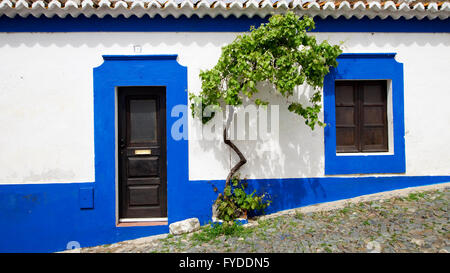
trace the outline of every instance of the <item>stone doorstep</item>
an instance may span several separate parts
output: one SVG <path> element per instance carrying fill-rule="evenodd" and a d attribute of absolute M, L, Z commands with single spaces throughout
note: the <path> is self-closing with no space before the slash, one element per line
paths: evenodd
<path fill-rule="evenodd" d="M 344 208 L 349 204 L 387 199 L 395 197 L 403 197 L 408 195 L 411 193 L 450 188 L 450 181 L 445 183 L 442 183 L 424 186 L 406 188 L 397 190 L 383 192 L 360 196 L 352 198 L 317 204 L 286 210 L 280 211 L 272 214 L 260 216 L 248 220 L 248 223 L 242 225 L 245 227 L 250 227 L 259 225 L 256 221 L 274 218 L 285 215 L 294 215 L 298 213 L 305 213 L 323 211 L 327 211 Z M 160 239 L 164 239 L 168 237 L 169 233 L 151 236 L 119 242 L 116 243 L 121 244 L 126 244 L 130 243 L 137 244 L 146 244 Z M 66 250 L 56 253 L 76 253 L 78 250 Z M 190 235 L 200 231 L 198 230 L 188 235 Z"/>

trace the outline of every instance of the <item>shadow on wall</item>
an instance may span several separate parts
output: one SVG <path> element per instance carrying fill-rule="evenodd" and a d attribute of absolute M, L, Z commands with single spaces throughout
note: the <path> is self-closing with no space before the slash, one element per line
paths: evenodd
<path fill-rule="evenodd" d="M 33 86 L 32 91 L 45 97 L 50 95 L 63 101 L 72 101 L 74 94 L 84 93 L 86 97 L 90 97 L 91 68 L 99 65 L 102 54 L 131 54 L 133 44 L 142 45 L 142 54 L 171 53 L 179 53 L 180 63 L 187 66 L 189 71 L 211 68 L 220 53 L 220 46 L 230 42 L 236 37 L 237 33 L 189 32 L 168 33 L 164 32 L 153 33 L 145 32 L 93 32 L 85 33 L 73 32 L 71 33 L 0 33 L 0 58 L 4 56 L 7 60 L 4 69 L 12 77 L 22 75 L 21 86 Z M 322 129 L 318 128 L 312 132 L 306 127 L 301 118 L 287 111 L 285 101 L 266 90 L 268 95 L 274 96 L 272 103 L 280 105 L 280 142 L 282 146 L 272 142 L 266 143 L 255 141 L 235 141 L 247 157 L 248 162 L 242 169 L 242 174 L 257 178 L 290 177 L 301 177 L 322 175 L 321 171 L 323 146 L 322 141 L 316 141 L 323 136 Z M 417 58 L 425 59 L 427 54 L 433 54 L 429 47 L 450 46 L 450 38 L 444 34 L 420 33 L 409 33 L 405 34 L 391 33 L 314 33 L 320 40 L 327 39 L 333 43 L 344 41 L 346 49 L 353 51 L 368 47 L 367 51 L 390 51 L 402 45 L 411 46 L 415 50 L 427 46 Z M 210 146 L 217 147 L 214 155 L 226 171 L 231 167 L 229 149 L 220 141 L 201 144 L 203 152 L 211 152 Z M 10 85 L 5 86 L 4 92 L 25 93 L 29 94 L 29 88 L 18 88 L 18 80 L 12 79 Z M 46 73 L 39 78 L 48 76 L 48 84 L 37 84 L 33 77 L 38 68 L 45 67 Z M 90 105 L 81 100 L 77 103 L 67 106 L 67 112 L 89 110 Z M 55 127 L 62 128 L 67 124 L 66 116 L 53 115 Z M 189 90 L 198 90 L 199 84 L 197 79 L 190 73 Z M 79 134 L 87 140 L 76 144 L 77 148 L 90 140 L 89 133 L 82 126 Z M 65 91 L 61 92 L 58 88 L 61 84 L 52 79 L 54 73 L 65 80 Z M 21 109 L 43 109 L 43 104 L 38 103 L 30 107 L 28 102 Z M 46 169 L 64 169 L 69 174 L 72 170 L 64 166 L 45 166 Z M 53 143 L 62 147 L 69 147 L 61 141 L 66 138 L 64 134 Z M 37 147 L 31 137 L 22 141 L 26 145 Z M 58 104 L 44 106 L 54 112 L 60 111 Z M 25 112 L 23 119 L 18 123 L 32 119 L 31 112 Z M 62 181 L 73 179 L 65 173 L 56 178 Z M 42 170 L 33 169 L 29 172 L 37 175 L 46 173 Z M 18 56 L 25 56 L 20 61 L 11 62 L 9 58 L 16 60 Z M 45 151 L 37 150 L 35 156 Z M 401 59 L 403 55 L 401 51 L 398 55 Z M 232 160 L 237 158 L 231 153 Z M 13 177 L 13 173 L 6 175 Z M 52 93 L 48 90 L 57 90 Z M 84 175 L 89 178 L 89 173 Z M 33 157 L 28 153 L 27 157 Z M 198 178 L 198 174 L 192 177 Z"/>
<path fill-rule="evenodd" d="M 142 45 L 142 54 L 179 53 L 180 62 L 192 71 L 211 68 L 220 53 L 220 47 L 230 42 L 236 37 L 236 33 L 222 32 L 218 33 L 208 32 L 203 33 L 187 32 L 170 33 L 164 32 L 93 32 L 85 33 L 74 32 L 70 33 L 0 33 L 0 58 L 9 60 L 3 69 L 12 77 L 23 75 L 23 79 L 13 81 L 5 87 L 5 93 L 12 90 L 16 93 L 32 92 L 42 94 L 42 97 L 49 96 L 52 89 L 51 96 L 66 101 L 71 101 L 75 95 L 84 92 L 88 98 L 90 90 L 85 87 L 91 87 L 91 68 L 99 65 L 102 54 L 133 54 L 132 45 Z M 322 175 L 321 171 L 323 143 L 315 141 L 323 136 L 322 129 L 318 128 L 312 132 L 305 126 L 301 118 L 287 111 L 285 101 L 267 91 L 266 93 L 274 96 L 272 103 L 280 105 L 280 142 L 282 146 L 271 143 L 235 141 L 248 158 L 248 162 L 242 169 L 242 173 L 257 178 L 292 177 L 301 177 Z M 327 39 L 333 44 L 344 40 L 346 51 L 384 52 L 394 51 L 403 46 L 411 46 L 407 63 L 432 66 L 432 62 L 424 63 L 416 62 L 427 58 L 428 54 L 435 54 L 434 47 L 450 46 L 450 38 L 447 34 L 419 33 L 314 33 L 320 40 Z M 227 148 L 219 141 L 216 143 L 202 144 L 204 152 L 210 152 L 209 146 L 217 147 L 215 158 L 228 170 L 230 166 L 230 153 L 226 153 Z M 48 77 L 46 85 L 37 84 L 33 77 L 37 68 L 45 67 L 46 72 L 38 77 Z M 66 112 L 89 110 L 84 101 L 66 107 Z M 68 123 L 63 116 L 53 115 L 55 127 L 62 128 Z M 199 85 L 197 79 L 190 73 L 189 90 L 198 90 Z M 54 75 L 65 79 L 65 92 L 60 92 L 58 88 L 62 85 L 53 80 Z M 46 169 L 61 169 L 71 173 L 71 169 L 64 166 L 45 166 Z M 54 142 L 61 147 L 68 147 L 62 140 L 68 138 L 63 135 Z M 33 169 L 29 172 L 45 178 L 45 171 Z M 68 174 L 55 176 L 59 181 L 72 180 Z M 54 112 L 60 111 L 58 104 L 44 106 Z M 39 103 L 31 108 L 25 103 L 21 109 L 42 109 Z M 34 141 L 31 137 L 24 140 L 24 144 L 35 147 Z M 90 140 L 87 133 L 82 126 L 80 133 L 84 139 Z M 411 58 L 411 53 L 421 49 L 425 47 L 421 54 Z M 23 120 L 31 120 L 31 112 L 25 112 Z M 17 88 L 18 81 L 23 86 L 33 86 L 32 91 L 27 88 Z M 16 58 L 23 55 L 23 59 L 13 63 L 9 58 Z M 398 58 L 405 58 L 405 54 L 400 49 Z M 77 93 L 71 91 L 76 88 L 70 86 L 77 86 Z M 234 153 L 231 154 L 232 159 L 236 159 Z M 13 177 L 12 173 L 6 177 Z M 88 173 L 83 177 L 89 177 Z"/>
<path fill-rule="evenodd" d="M 29 33 L 25 32 L 13 32 L 11 33 L 2 33 L 6 37 L 0 40 L 0 48 L 7 46 L 15 48 L 23 46 L 30 47 L 35 46 L 46 47 L 50 46 L 80 48 L 80 47 L 97 48 L 109 48 L 129 46 L 132 44 L 138 44 L 150 48 L 160 46 L 175 46 L 177 45 L 188 46 L 194 45 L 199 46 L 204 46 L 210 44 L 216 46 L 221 46 L 227 41 L 233 40 L 239 32 L 50 32 L 33 32 Z M 430 39 L 430 35 L 444 37 L 445 33 L 407 33 L 399 38 L 399 33 L 329 33 L 311 32 L 311 35 L 317 36 L 319 40 L 328 40 L 334 43 L 343 41 L 346 45 L 368 47 L 368 46 L 383 47 L 394 47 L 414 45 L 417 46 L 437 46 L 441 45 L 446 46 L 450 46 L 450 38 Z"/>
<path fill-rule="evenodd" d="M 94 48 L 103 48 L 126 47 L 135 44 L 150 48 L 160 46 L 189 46 L 193 45 L 200 46 L 204 46 L 210 44 L 216 46 L 221 46 L 224 42 L 224 38 L 235 37 L 235 34 L 229 33 L 214 33 L 168 32 L 110 32 L 64 32 L 48 33 L 34 32 L 32 33 L 6 33 L 7 39 L 0 39 L 0 47 L 9 46 L 14 48 L 23 46 L 30 47 L 36 46 L 47 47 L 51 46 L 60 48 L 65 47 L 79 48 L 83 47 Z M 70 39 L 66 38 L 70 35 Z"/>
<path fill-rule="evenodd" d="M 320 176 L 323 171 L 323 128 L 317 127 L 313 132 L 305 123 L 302 117 L 287 110 L 288 105 L 285 98 L 275 92 L 274 88 L 266 84 L 260 84 L 259 88 L 260 92 L 256 97 L 270 102 L 270 105 L 279 105 L 279 119 L 275 119 L 279 128 L 278 136 L 264 140 L 248 140 L 251 131 L 258 128 L 258 119 L 247 114 L 244 128 L 246 140 L 234 140 L 235 145 L 239 148 L 248 161 L 239 171 L 242 179 L 249 178 L 249 193 L 254 190 L 258 193 L 269 192 L 269 197 L 273 202 L 267 211 L 272 212 L 297 206 L 301 203 L 315 202 L 311 200 L 326 200 L 327 194 L 319 180 L 311 178 L 297 179 L 302 177 Z M 198 141 L 199 153 L 190 156 L 201 157 L 201 153 L 214 155 L 214 158 L 227 173 L 239 160 L 236 154 L 222 141 L 222 131 L 216 130 L 217 141 Z M 311 87 L 301 86 L 295 90 L 292 100 L 308 105 L 308 98 L 314 91 Z M 226 174 L 221 180 L 210 182 L 203 180 L 196 183 L 210 183 L 222 191 Z M 234 137 L 237 138 L 237 113 L 233 121 L 234 129 Z M 203 192 L 213 198 L 217 196 L 211 188 L 211 193 Z M 268 130 L 273 130 L 278 127 L 271 123 Z M 247 99 L 242 106 L 251 105 Z M 197 172 L 203 172 L 205 168 L 198 168 Z M 270 120 L 270 112 L 267 119 Z M 310 197 L 313 192 L 314 198 Z"/>
<path fill-rule="evenodd" d="M 262 139 L 258 131 L 258 122 L 261 117 L 251 116 L 245 112 L 245 127 L 239 128 L 244 132 L 245 140 L 238 140 L 237 118 L 242 118 L 244 114 L 235 114 L 232 126 L 234 126 L 234 138 L 233 142 L 241 151 L 248 161 L 240 170 L 241 178 L 290 178 L 318 176 L 322 174 L 323 166 L 323 128 L 317 126 L 313 132 L 304 122 L 303 117 L 288 111 L 286 101 L 273 87 L 266 84 L 259 84 L 260 93 L 255 96 L 259 98 L 270 102 L 268 109 L 272 105 L 278 106 L 279 116 L 273 120 L 279 124 L 277 126 L 270 121 L 267 127 L 271 134 L 268 139 Z M 198 141 L 198 145 L 201 149 L 201 153 L 213 153 L 215 158 L 227 172 L 239 161 L 238 156 L 223 142 L 221 129 L 215 131 L 217 141 Z M 308 99 L 314 90 L 307 86 L 300 86 L 295 91 L 291 100 L 300 102 L 306 105 L 310 105 Z M 250 135 L 256 130 L 257 140 L 251 140 Z M 251 104 L 247 99 L 242 106 L 245 107 Z M 267 115 L 267 120 L 271 121 L 271 109 Z M 199 168 L 196 172 L 197 176 L 203 171 Z M 190 155 L 198 158 L 201 154 Z"/>
<path fill-rule="evenodd" d="M 236 37 L 236 33 L 190 32 L 167 33 L 163 32 L 154 33 L 142 32 L 95 32 L 85 33 L 74 32 L 70 33 L 0 33 L 0 49 L 7 49 L 4 54 L 18 56 L 22 54 L 26 56 L 39 52 L 33 62 L 40 64 L 45 63 L 50 75 L 57 67 L 60 73 L 70 79 L 72 74 L 82 75 L 83 80 L 86 74 L 91 74 L 91 69 L 97 60 L 90 58 L 94 56 L 100 60 L 102 54 L 113 52 L 117 53 L 128 54 L 134 44 L 142 45 L 142 54 L 169 53 L 179 53 L 180 61 L 191 70 L 199 68 L 206 69 L 218 58 L 219 47 L 231 41 Z M 312 132 L 304 123 L 301 117 L 289 112 L 284 100 L 270 92 L 267 87 L 261 90 L 261 98 L 267 96 L 273 104 L 280 104 L 280 125 L 279 144 L 272 141 L 263 142 L 259 141 L 234 141 L 249 160 L 241 170 L 243 177 L 247 176 L 251 178 L 300 177 L 323 175 L 323 132 L 321 127 Z M 429 47 L 450 46 L 450 38 L 442 34 L 420 33 L 408 33 L 404 35 L 395 33 L 312 33 L 320 39 L 327 39 L 333 43 L 344 41 L 347 49 L 351 52 L 355 48 L 371 48 L 366 51 L 384 51 L 401 46 L 428 47 L 422 54 L 428 54 Z M 214 157 L 225 170 L 229 170 L 237 158 L 222 141 L 204 141 L 199 144 L 203 153 L 213 153 Z M 7 69 L 19 71 L 16 67 L 29 65 L 20 62 Z M 36 90 L 46 95 L 44 88 L 40 87 L 33 82 Z M 209 59 L 199 61 L 197 55 L 203 51 L 202 59 Z M 64 120 L 55 119 L 56 124 L 65 124 Z M 299 91 L 301 101 L 308 100 Z M 60 178 L 70 180 L 69 176 L 65 175 Z M 39 175 L 39 170 L 32 170 L 34 174 Z M 190 88 L 196 79 L 190 80 Z M 59 56 L 51 61 L 50 56 Z M 66 61 L 66 68 L 60 63 Z M 87 56 L 84 60 L 78 56 Z M 69 66 L 75 69 L 69 72 Z M 438 39 L 427 39 L 431 36 Z M 70 55 L 75 52 L 74 56 Z"/>
<path fill-rule="evenodd" d="M 0 38 L 0 58 L 9 56 L 17 61 L 6 60 L 7 65 L 0 67 L 2 71 L 10 70 L 13 76 L 25 73 L 23 88 L 18 88 L 15 80 L 2 91 L 6 94 L 10 92 L 29 92 L 27 85 L 35 87 L 33 91 L 42 93 L 42 97 L 72 94 L 79 96 L 79 91 L 86 92 L 86 98 L 91 98 L 92 68 L 101 55 L 112 52 L 123 54 L 134 44 L 142 44 L 143 54 L 178 53 L 188 69 L 200 67 L 206 69 L 218 56 L 219 46 L 232 41 L 236 34 L 232 33 L 41 33 L 1 33 Z M 288 111 L 285 100 L 270 92 L 270 87 L 262 86 L 261 98 L 267 97 L 274 104 L 280 105 L 280 132 L 278 144 L 272 141 L 235 141 L 249 161 L 242 170 L 242 177 L 249 176 L 249 191 L 269 192 L 274 203 L 268 208 L 269 212 L 398 188 L 439 182 L 432 177 L 412 179 L 408 177 L 332 178 L 299 178 L 321 174 L 323 150 L 323 129 L 310 130 L 300 117 Z M 5 224 L 0 229 L 3 236 L 0 240 L 0 250 L 61 250 L 69 240 L 77 240 L 86 245 L 106 243 L 167 232 L 168 226 L 148 227 L 116 228 L 113 222 L 105 221 L 105 217 L 115 220 L 113 212 L 106 215 L 102 211 L 111 211 L 109 205 L 114 203 L 113 195 L 99 196 L 99 190 L 93 195 L 102 198 L 106 202 L 96 202 L 94 210 L 80 210 L 79 199 L 79 189 L 86 186 L 95 187 L 95 183 L 56 183 L 33 185 L 5 185 L 2 189 L 0 199 L 0 219 L 5 219 Z M 223 188 L 223 180 L 210 182 L 204 181 L 187 181 L 186 188 L 191 191 L 179 197 L 177 206 L 181 207 L 178 217 L 200 217 L 203 224 L 210 219 L 212 203 L 216 196 L 212 185 Z M 350 50 L 361 45 L 375 45 L 371 50 L 394 47 L 404 44 L 414 45 L 417 50 L 424 45 L 437 46 L 441 44 L 450 45 L 450 39 L 423 39 L 435 34 L 409 34 L 398 39 L 399 34 L 374 34 L 373 43 L 365 40 L 368 34 L 338 34 L 319 34 L 323 37 L 332 36 L 336 40 L 344 40 L 349 37 L 346 44 Z M 229 170 L 236 157 L 221 140 L 200 143 L 200 150 L 190 156 L 202 157 L 202 153 L 211 153 L 224 170 Z M 75 103 L 69 98 L 71 110 L 77 113 L 90 111 L 90 101 L 86 99 Z M 39 74 L 40 79 L 26 78 L 40 69 L 45 68 L 45 75 L 53 75 L 48 87 L 40 83 L 43 74 Z M 33 101 L 22 109 L 30 108 L 31 103 L 36 111 L 57 106 Z M 54 115 L 56 127 L 67 126 L 66 116 Z M 55 70 L 64 79 L 65 89 L 57 89 L 59 83 L 53 79 Z M 297 90 L 296 96 L 302 102 L 307 100 L 307 94 L 312 90 Z M 77 137 L 92 133 L 83 127 Z M 63 142 L 56 142 L 56 147 L 69 147 Z M 31 117 L 31 112 L 26 112 L 23 121 Z M 32 139 L 22 142 L 36 146 Z M 32 158 L 41 153 L 33 153 L 25 155 Z M 72 147 L 78 150 L 82 144 L 76 143 Z M 2 239 L 12 239 L 17 241 L 5 243 Z M 59 162 L 54 164 L 53 169 L 60 167 Z M 37 176 L 43 172 L 31 170 Z M 440 181 L 448 181 L 448 177 L 442 177 Z M 53 87 L 57 92 L 49 92 Z M 206 163 L 202 168 L 208 168 Z M 286 177 L 281 179 L 273 177 Z"/>

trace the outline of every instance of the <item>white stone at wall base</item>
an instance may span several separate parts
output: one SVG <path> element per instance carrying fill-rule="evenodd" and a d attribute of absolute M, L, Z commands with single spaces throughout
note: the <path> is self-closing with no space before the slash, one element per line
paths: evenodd
<path fill-rule="evenodd" d="M 185 220 L 173 223 L 169 225 L 170 234 L 174 235 L 178 235 L 186 233 L 188 233 L 196 231 L 200 229 L 200 224 L 198 219 L 196 218 L 190 218 Z"/>

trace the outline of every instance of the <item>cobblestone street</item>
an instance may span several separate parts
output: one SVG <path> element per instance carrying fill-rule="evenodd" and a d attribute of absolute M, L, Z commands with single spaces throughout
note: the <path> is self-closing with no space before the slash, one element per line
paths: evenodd
<path fill-rule="evenodd" d="M 445 253 L 450 252 L 450 243 L 448 202 L 450 198 L 450 187 L 445 187 L 437 190 L 413 192 L 400 196 L 377 200 L 360 202 L 347 203 L 339 208 L 315 211 L 304 212 L 300 209 L 293 210 L 285 214 L 265 216 L 249 223 L 238 235 L 228 236 L 223 235 L 212 238 L 208 241 L 204 240 L 202 236 L 194 236 L 187 234 L 177 236 L 163 235 L 149 239 L 144 238 L 115 244 L 81 249 L 81 252 L 142 252 L 146 253 L 159 252 L 292 252 L 333 252 L 385 252 L 389 253 L 410 252 L 422 252 Z"/>

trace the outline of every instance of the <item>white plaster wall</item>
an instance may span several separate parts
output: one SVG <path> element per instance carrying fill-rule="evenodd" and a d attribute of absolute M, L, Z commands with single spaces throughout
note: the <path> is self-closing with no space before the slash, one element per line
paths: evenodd
<path fill-rule="evenodd" d="M 94 182 L 93 97 L 92 69 L 102 63 L 101 54 L 134 54 L 133 45 L 142 46 L 142 54 L 179 54 L 179 62 L 188 67 L 188 79 L 189 91 L 200 91 L 199 71 L 213 66 L 219 57 L 221 47 L 234 39 L 237 33 L 0 33 L 0 184 L 71 182 Z M 366 33 L 322 33 L 316 35 L 333 43 L 344 41 L 344 52 L 398 52 L 397 61 L 404 63 L 405 83 L 406 175 L 450 175 L 450 149 L 448 142 L 450 138 L 449 121 L 450 117 L 448 75 L 450 59 L 450 34 Z M 242 170 L 242 175 L 253 178 L 322 177 L 324 172 L 323 129 L 309 130 L 298 116 L 288 112 L 283 100 L 273 96 L 274 101 L 280 105 L 280 141 L 236 141 L 249 160 Z M 230 165 L 230 152 L 221 141 L 190 141 L 189 150 L 190 180 L 225 179 Z M 196 122 L 189 117 L 191 134 Z M 299 97 L 305 100 L 300 87 Z"/>

